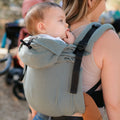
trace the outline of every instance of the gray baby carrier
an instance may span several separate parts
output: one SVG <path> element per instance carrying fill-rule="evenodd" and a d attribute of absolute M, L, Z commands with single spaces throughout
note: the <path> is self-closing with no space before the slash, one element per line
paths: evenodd
<path fill-rule="evenodd" d="M 90 54 L 92 47 L 94 43 L 105 31 L 109 29 L 113 29 L 112 25 L 107 24 L 105 25 L 101 25 L 97 23 L 93 23 L 89 25 L 88 25 L 84 32 L 83 38 L 77 37 L 79 38 L 76 39 L 80 41 L 77 46 L 73 44 L 74 45 L 70 45 L 57 41 L 52 41 L 52 42 L 48 39 L 38 39 L 34 40 L 34 38 L 29 40 L 27 39 L 24 40 L 20 47 L 19 52 L 20 57 L 24 64 L 27 65 L 27 69 L 25 73 L 24 80 L 24 85 L 25 95 L 28 102 L 35 110 L 43 114 L 50 116 L 70 116 L 75 113 L 84 113 L 85 109 L 83 93 L 82 88 L 82 70 L 81 66 L 82 56 Z M 98 97 L 98 93 L 94 94 L 93 93 L 96 89 L 101 83 L 100 80 L 95 86 L 88 91 L 88 93 L 96 99 L 96 94 Z M 104 104 L 103 99 L 100 100 L 103 101 L 99 104 L 97 102 L 98 106 L 103 106 Z M 102 91 L 98 92 L 102 95 Z"/>

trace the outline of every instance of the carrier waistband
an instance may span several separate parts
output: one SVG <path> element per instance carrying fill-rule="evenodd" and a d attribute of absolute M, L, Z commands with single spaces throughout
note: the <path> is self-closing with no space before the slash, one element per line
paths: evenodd
<path fill-rule="evenodd" d="M 83 118 L 81 117 L 69 116 L 62 116 L 60 117 L 52 117 L 51 120 L 83 120 Z"/>

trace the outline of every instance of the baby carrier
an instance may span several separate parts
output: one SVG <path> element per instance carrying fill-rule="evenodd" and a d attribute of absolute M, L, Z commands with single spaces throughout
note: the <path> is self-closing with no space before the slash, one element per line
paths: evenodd
<path fill-rule="evenodd" d="M 80 41 L 78 45 L 69 45 L 59 41 L 52 41 L 48 39 L 43 38 L 34 40 L 34 38 L 29 40 L 28 38 L 24 40 L 20 47 L 19 52 L 19 54 L 23 62 L 27 65 L 27 69 L 25 73 L 24 80 L 24 87 L 26 98 L 28 102 L 34 109 L 43 114 L 50 116 L 58 117 L 61 116 L 70 116 L 77 112 L 82 113 L 84 113 L 85 109 L 83 93 L 82 88 L 82 80 L 81 82 L 82 70 L 81 66 L 82 56 L 85 55 L 90 54 L 90 52 L 92 48 L 91 42 L 92 40 L 92 45 L 106 30 L 114 28 L 110 25 L 101 25 L 97 23 L 93 23 L 89 25 L 88 25 L 86 29 L 87 29 L 85 36 L 82 38 L 79 37 L 76 39 Z M 87 92 L 89 94 L 95 99 L 100 99 L 96 97 L 98 96 L 98 93 L 102 95 L 102 91 L 96 92 L 95 91 L 97 88 L 101 83 L 100 80 L 96 85 Z M 100 100 L 102 100 L 102 104 L 98 102 L 98 106 L 104 106 L 103 99 Z"/>

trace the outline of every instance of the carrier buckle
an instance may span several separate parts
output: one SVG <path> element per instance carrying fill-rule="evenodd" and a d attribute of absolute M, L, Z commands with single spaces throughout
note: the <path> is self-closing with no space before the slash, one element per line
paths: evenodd
<path fill-rule="evenodd" d="M 85 50 L 87 44 L 78 44 L 78 45 L 74 52 L 72 53 L 76 54 L 81 52 Z"/>

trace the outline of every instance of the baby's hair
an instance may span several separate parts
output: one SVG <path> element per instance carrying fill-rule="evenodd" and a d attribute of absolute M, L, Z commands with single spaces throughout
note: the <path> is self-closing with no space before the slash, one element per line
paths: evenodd
<path fill-rule="evenodd" d="M 38 22 L 44 20 L 44 16 L 47 11 L 48 13 L 48 9 L 52 7 L 58 7 L 62 9 L 58 4 L 51 2 L 42 2 L 44 3 L 39 3 L 30 8 L 30 9 L 26 15 L 25 18 L 25 23 L 26 29 L 27 29 L 29 34 L 33 35 L 38 34 L 37 27 L 36 27 Z"/>

